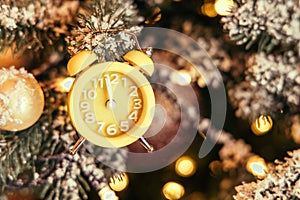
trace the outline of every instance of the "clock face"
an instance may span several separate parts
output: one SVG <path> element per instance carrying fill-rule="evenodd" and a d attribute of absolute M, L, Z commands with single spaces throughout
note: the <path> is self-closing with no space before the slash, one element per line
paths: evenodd
<path fill-rule="evenodd" d="M 141 72 L 136 68 L 124 63 L 116 62 L 106 62 L 104 63 L 96 64 L 88 68 L 81 73 L 74 83 L 69 93 L 68 104 L 69 113 L 73 124 L 79 133 L 89 141 L 99 146 L 106 147 L 119 147 L 126 146 L 134 142 L 145 134 L 153 119 L 155 105 L 154 94 L 151 85 Z"/>

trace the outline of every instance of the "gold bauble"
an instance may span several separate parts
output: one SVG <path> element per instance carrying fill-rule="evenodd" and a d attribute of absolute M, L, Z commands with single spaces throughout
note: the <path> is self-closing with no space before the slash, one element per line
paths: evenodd
<path fill-rule="evenodd" d="M 18 70 L 13 67 L 8 69 L 4 68 L 0 69 L 0 129 L 3 130 L 14 131 L 18 131 L 23 130 L 31 126 L 38 120 L 41 115 L 43 111 L 44 105 L 44 97 L 43 92 L 39 84 L 32 74 L 28 73 L 25 69 L 22 68 Z"/>

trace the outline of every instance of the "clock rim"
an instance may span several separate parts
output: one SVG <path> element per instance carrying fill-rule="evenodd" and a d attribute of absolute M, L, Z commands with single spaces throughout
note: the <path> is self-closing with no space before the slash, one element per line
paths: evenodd
<path fill-rule="evenodd" d="M 123 147 L 133 143 L 143 136 L 148 129 L 152 122 L 154 116 L 155 106 L 155 99 L 153 90 L 150 83 L 147 79 L 138 69 L 126 63 L 118 62 L 106 62 L 102 63 L 98 63 L 88 67 L 81 72 L 76 79 L 73 84 L 68 95 L 68 110 L 71 121 L 73 125 L 79 134 L 85 138 L 90 142 L 94 144 L 102 147 L 115 148 Z M 127 132 L 121 135 L 113 137 L 107 137 L 91 130 L 86 124 L 82 118 L 80 113 L 80 109 L 79 105 L 81 92 L 90 79 L 89 77 L 93 76 L 96 74 L 100 75 L 102 73 L 108 72 L 106 71 L 121 73 L 129 77 L 138 87 L 141 93 L 144 107 L 140 116 L 137 122 L 134 127 Z"/>

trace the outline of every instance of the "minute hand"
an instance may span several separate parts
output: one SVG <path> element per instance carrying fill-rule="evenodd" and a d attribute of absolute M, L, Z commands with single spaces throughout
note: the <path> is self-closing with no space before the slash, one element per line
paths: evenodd
<path fill-rule="evenodd" d="M 112 86 L 109 78 L 107 77 L 106 79 L 105 77 L 106 87 L 109 99 L 108 104 L 108 108 L 112 109 L 114 108 L 114 104 L 113 95 Z"/>

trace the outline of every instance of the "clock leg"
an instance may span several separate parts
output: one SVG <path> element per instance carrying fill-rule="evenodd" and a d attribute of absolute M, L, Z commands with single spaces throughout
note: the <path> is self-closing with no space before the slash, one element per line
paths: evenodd
<path fill-rule="evenodd" d="M 77 141 L 74 146 L 73 146 L 69 149 L 69 153 L 73 155 L 75 155 L 78 150 L 85 141 L 86 139 L 85 138 L 81 136 Z"/>
<path fill-rule="evenodd" d="M 140 137 L 142 138 L 139 138 L 139 141 L 144 148 L 149 152 L 153 152 L 154 150 L 154 148 L 151 144 L 150 145 L 144 137 Z"/>

